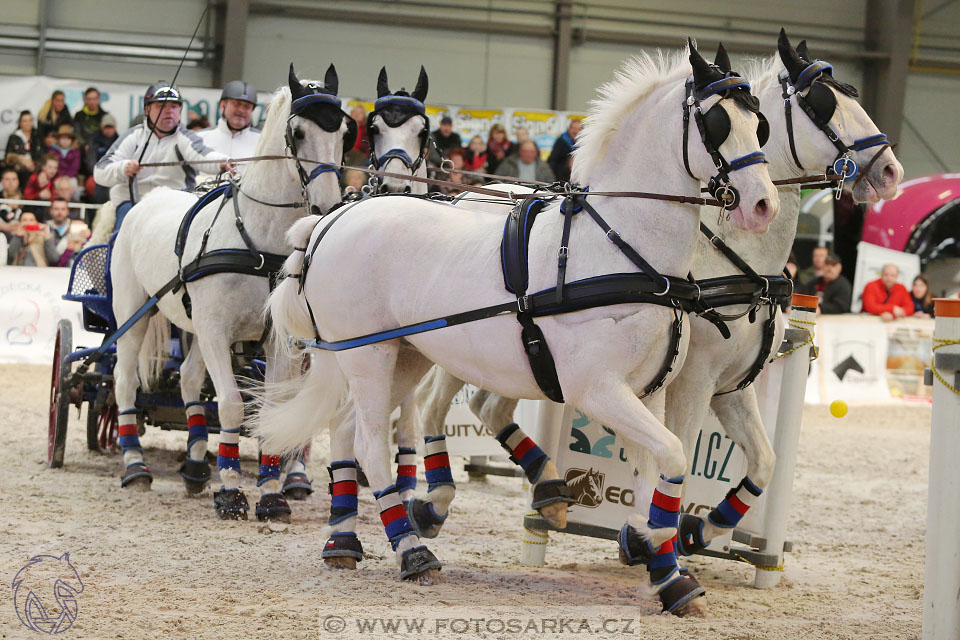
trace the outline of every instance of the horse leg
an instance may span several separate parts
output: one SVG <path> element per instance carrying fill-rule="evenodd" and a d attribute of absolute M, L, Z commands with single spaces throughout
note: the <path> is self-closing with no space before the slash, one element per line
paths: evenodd
<path fill-rule="evenodd" d="M 287 499 L 300 501 L 304 500 L 313 493 L 312 483 L 306 472 L 306 464 L 309 459 L 311 446 L 309 442 L 299 452 L 285 456 L 285 475 L 283 483 L 282 492 Z M 309 356 L 300 356 L 296 361 L 296 367 L 301 370 L 309 364 Z"/>
<path fill-rule="evenodd" d="M 589 392 L 570 400 L 575 406 L 593 419 L 611 427 L 625 439 L 628 456 L 635 465 L 641 463 L 639 447 L 646 449 L 652 457 L 655 465 L 651 471 L 660 471 L 649 502 L 640 498 L 649 494 L 649 488 L 638 490 L 637 503 L 638 512 L 630 516 L 618 536 L 621 562 L 630 565 L 646 564 L 653 590 L 660 598 L 664 610 L 682 616 L 691 611 L 693 600 L 705 591 L 691 575 L 679 571 L 674 543 L 677 533 L 680 506 L 686 462 L 681 441 L 666 429 L 655 414 L 663 414 L 663 391 L 656 393 L 646 401 L 652 406 L 647 407 L 624 381 L 614 379 L 606 381 L 599 380 L 589 387 Z M 649 503 L 649 512 L 645 514 L 640 510 Z M 642 474 L 636 477 L 638 482 L 644 482 Z"/>
<path fill-rule="evenodd" d="M 563 530 L 566 526 L 568 505 L 574 502 L 573 495 L 567 486 L 565 480 L 559 478 L 558 470 L 550 458 L 513 420 L 518 400 L 484 392 L 476 394 L 471 398 L 470 407 L 474 413 L 495 436 L 512 460 L 521 467 L 532 486 L 532 506 L 553 526 Z"/>
<path fill-rule="evenodd" d="M 211 476 L 210 466 L 206 458 L 208 438 L 208 434 L 203 403 L 200 402 L 200 394 L 206 372 L 201 350 L 194 340 L 180 368 L 181 378 L 181 394 L 184 404 L 188 422 L 187 456 L 180 468 L 179 473 L 183 479 L 188 494 L 197 494 L 203 491 Z"/>
<path fill-rule="evenodd" d="M 681 552 L 688 555 L 706 547 L 711 540 L 724 534 L 735 528 L 751 506 L 755 505 L 772 478 L 776 457 L 765 431 L 760 415 L 754 386 L 750 386 L 740 391 L 713 397 L 710 403 L 729 437 L 744 451 L 748 466 L 747 473 L 736 487 L 731 488 L 724 499 L 704 519 L 687 514 L 681 521 Z"/>
<path fill-rule="evenodd" d="M 428 538 L 436 538 L 449 513 L 449 507 L 455 496 L 456 487 L 452 475 L 444 430 L 444 422 L 453 399 L 465 383 L 438 366 L 433 366 L 414 391 L 415 404 L 418 409 L 416 415 L 421 421 L 425 447 L 424 461 L 428 490 L 426 499 L 413 498 L 407 506 L 408 516 L 412 525 L 421 536 Z"/>
<path fill-rule="evenodd" d="M 330 456 L 331 462 L 329 467 L 331 500 L 329 520 L 331 534 L 323 549 L 321 556 L 328 567 L 335 568 L 355 569 L 357 562 L 363 559 L 363 549 L 360 541 L 355 532 L 358 514 L 358 465 L 355 458 L 354 445 L 356 430 L 356 412 L 354 403 L 350 402 L 338 412 L 331 422 L 330 429 Z"/>
<path fill-rule="evenodd" d="M 357 449 L 378 503 L 382 522 L 401 569 L 401 578 L 415 580 L 423 584 L 433 584 L 437 579 L 441 564 L 420 540 L 410 523 L 391 473 L 389 437 L 390 431 L 389 417 L 392 410 L 407 395 L 426 372 L 430 365 L 422 356 L 410 350 L 401 351 L 396 343 L 383 343 L 376 346 L 338 354 L 338 360 L 348 379 L 355 404 L 358 430 Z"/>
<path fill-rule="evenodd" d="M 416 414 L 417 410 L 413 391 L 402 400 L 400 407 L 400 416 L 396 424 L 398 452 L 395 458 L 397 465 L 396 485 L 400 493 L 401 500 L 405 505 L 414 497 L 417 483 L 416 440 L 419 429 L 416 424 Z"/>
<path fill-rule="evenodd" d="M 197 344 L 200 348 L 209 373 L 213 381 L 217 394 L 220 434 L 217 464 L 222 488 L 214 493 L 214 505 L 219 518 L 246 520 L 249 505 L 240 485 L 241 480 L 239 454 L 240 427 L 243 419 L 243 404 L 232 367 L 230 344 L 221 327 L 215 337 L 211 334 L 219 327 L 211 327 L 205 331 L 197 325 L 198 318 L 194 318 L 197 331 Z"/>
<path fill-rule="evenodd" d="M 149 326 L 147 319 L 141 319 L 117 340 L 117 357 L 114 372 L 114 385 L 117 404 L 119 411 L 118 443 L 122 450 L 125 469 L 121 479 L 121 487 L 144 491 L 149 490 L 153 477 L 143 460 L 143 453 L 139 437 L 137 421 L 136 398 L 139 381 L 137 370 L 138 356 Z M 119 318 L 130 317 L 138 307 L 146 298 L 140 301 L 132 301 L 128 309 L 122 309 L 116 304 L 115 312 Z"/>

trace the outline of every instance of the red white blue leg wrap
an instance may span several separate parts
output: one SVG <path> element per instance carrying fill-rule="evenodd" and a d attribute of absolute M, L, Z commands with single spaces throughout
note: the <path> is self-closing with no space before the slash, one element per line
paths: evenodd
<path fill-rule="evenodd" d="M 199 402 L 189 402 L 185 407 L 187 415 L 188 425 L 188 450 L 192 447 L 194 443 L 200 440 L 208 441 L 208 434 L 203 403 Z"/>
<path fill-rule="evenodd" d="M 328 468 L 331 480 L 329 488 L 332 497 L 330 511 L 329 524 L 334 525 L 350 517 L 358 516 L 358 493 L 357 472 L 358 466 L 355 460 L 334 461 Z"/>
<path fill-rule="evenodd" d="M 750 507 L 754 505 L 762 493 L 762 489 L 756 486 L 746 475 L 737 486 L 729 491 L 724 499 L 708 516 L 709 522 L 718 528 L 734 528 L 748 511 Z"/>
<path fill-rule="evenodd" d="M 424 462 L 426 479 L 428 483 L 428 492 L 440 486 L 448 486 L 455 487 L 446 446 L 446 435 L 430 437 L 425 437 L 425 453 Z"/>
<path fill-rule="evenodd" d="M 496 438 L 509 455 L 511 460 L 522 467 L 528 480 L 532 484 L 536 484 L 549 457 L 545 453 L 535 442 L 524 433 L 515 422 L 505 427 L 497 434 Z"/>
<path fill-rule="evenodd" d="M 375 494 L 380 510 L 380 516 L 387 536 L 394 551 L 396 550 L 400 540 L 415 533 L 408 519 L 406 510 L 400 498 L 396 485 L 392 485 L 381 492 Z"/>
<path fill-rule="evenodd" d="M 142 447 L 139 438 L 137 422 L 137 411 L 135 408 L 119 412 L 118 443 L 123 451 L 134 450 L 142 452 Z"/>
<path fill-rule="evenodd" d="M 400 447 L 395 459 L 398 466 L 397 471 L 397 478 L 396 485 L 401 492 L 406 491 L 413 491 L 416 489 L 417 481 L 416 473 L 417 469 L 416 454 L 416 449 L 405 447 Z"/>
<path fill-rule="evenodd" d="M 239 449 L 239 440 L 240 430 L 239 429 L 221 429 L 217 463 L 219 470 L 234 470 L 239 473 L 240 472 Z"/>
<path fill-rule="evenodd" d="M 648 524 L 651 528 L 676 528 L 678 524 L 681 501 L 683 476 L 676 478 L 666 478 L 661 475 L 651 503 Z M 648 562 L 647 567 L 653 585 L 662 585 L 680 577 L 675 546 L 676 536 L 660 545 L 653 558 Z"/>
<path fill-rule="evenodd" d="M 274 455 L 261 454 L 260 467 L 257 484 L 258 487 L 271 480 L 279 480 L 280 475 L 283 462 L 282 456 Z"/>

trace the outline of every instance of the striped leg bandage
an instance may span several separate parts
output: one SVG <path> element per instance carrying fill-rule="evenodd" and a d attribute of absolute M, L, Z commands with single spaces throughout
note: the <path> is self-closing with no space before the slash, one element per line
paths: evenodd
<path fill-rule="evenodd" d="M 358 516 L 358 495 L 357 472 L 358 466 L 356 462 L 352 460 L 334 461 L 328 468 L 331 480 L 329 488 L 332 497 L 329 521 L 329 525 L 334 525 L 350 517 Z"/>
<path fill-rule="evenodd" d="M 200 460 L 199 454 L 205 453 L 208 439 L 208 434 L 206 421 L 203 404 L 199 402 L 191 402 L 186 405 L 186 411 L 188 423 L 188 440 L 187 444 L 188 458 L 198 460 Z"/>
<path fill-rule="evenodd" d="M 137 409 L 129 409 L 119 412 L 118 420 L 119 424 L 118 431 L 118 443 L 124 453 L 131 449 L 142 453 L 142 447 L 139 438 L 137 422 Z"/>
<path fill-rule="evenodd" d="M 677 528 L 681 503 L 683 476 L 676 478 L 666 478 L 661 475 L 651 503 L 648 524 L 651 528 Z M 663 543 L 647 566 L 652 585 L 663 585 L 680 574 L 675 546 L 677 537 L 676 536 Z"/>
<path fill-rule="evenodd" d="M 392 485 L 381 492 L 375 494 L 380 510 L 380 516 L 387 536 L 395 552 L 401 539 L 415 533 L 408 519 L 406 510 L 400 498 L 396 485 Z"/>
<path fill-rule="evenodd" d="M 530 483 L 535 484 L 539 479 L 541 473 L 549 457 L 520 428 L 515 422 L 505 427 L 497 434 L 496 438 L 509 455 L 511 460 L 522 467 Z"/>
<path fill-rule="evenodd" d="M 271 480 L 279 480 L 283 461 L 282 456 L 274 455 L 261 454 L 259 474 L 257 484 L 258 487 Z"/>
<path fill-rule="evenodd" d="M 401 492 L 406 491 L 414 491 L 417 485 L 416 470 L 417 470 L 416 455 L 416 449 L 405 447 L 400 447 L 394 461 L 398 464 L 397 473 L 397 478 L 396 485 Z"/>
<path fill-rule="evenodd" d="M 763 490 L 756 486 L 746 475 L 737 486 L 729 491 L 724 499 L 708 516 L 709 522 L 719 528 L 732 528 L 736 526 L 747 512 L 756 502 Z"/>
<path fill-rule="evenodd" d="M 233 470 L 240 474 L 239 447 L 239 443 L 240 429 L 221 429 L 219 439 L 218 455 L 217 464 L 219 470 Z"/>
<path fill-rule="evenodd" d="M 455 487 L 446 446 L 446 435 L 425 437 L 425 453 L 424 462 L 426 479 L 428 483 L 428 492 L 440 486 L 448 486 Z"/>

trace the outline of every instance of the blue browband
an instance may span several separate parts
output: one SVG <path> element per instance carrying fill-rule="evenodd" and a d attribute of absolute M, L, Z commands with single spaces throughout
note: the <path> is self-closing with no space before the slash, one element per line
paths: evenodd
<path fill-rule="evenodd" d="M 800 73 L 794 86 L 796 91 L 800 91 L 809 86 L 821 73 L 828 72 L 832 75 L 833 67 L 828 63 L 819 60 L 812 63 L 808 66 Z"/>
<path fill-rule="evenodd" d="M 308 183 L 324 173 L 330 172 L 335 173 L 338 179 L 342 179 L 341 173 L 336 165 L 328 164 L 319 164 L 309 173 L 307 180 Z"/>
<path fill-rule="evenodd" d="M 850 149 L 858 151 L 873 147 L 889 144 L 886 134 L 880 132 L 879 134 L 856 140 L 850 145 Z"/>
<path fill-rule="evenodd" d="M 729 163 L 729 171 L 736 171 L 755 164 L 766 163 L 764 152 L 758 151 L 740 157 Z"/>
<path fill-rule="evenodd" d="M 320 103 L 330 104 L 340 108 L 342 103 L 339 97 L 327 94 L 318 93 L 300 97 L 293 101 L 291 105 L 291 113 L 297 113 L 302 109 L 311 104 Z"/>
<path fill-rule="evenodd" d="M 382 155 L 378 157 L 376 163 L 378 167 L 382 167 L 387 162 L 392 159 L 399 159 L 410 168 L 414 164 L 413 160 L 405 150 L 401 148 L 395 148 L 389 150 Z"/>
<path fill-rule="evenodd" d="M 706 86 L 701 90 L 697 92 L 697 98 L 703 100 L 710 96 L 717 94 L 722 93 L 731 89 L 744 88 L 750 91 L 750 85 L 744 78 L 737 76 L 731 76 L 711 83 Z"/>
<path fill-rule="evenodd" d="M 412 97 L 406 96 L 389 95 L 378 99 L 374 105 L 374 111 L 378 111 L 389 106 L 393 105 L 411 108 L 421 115 L 425 115 L 425 107 L 422 102 Z"/>

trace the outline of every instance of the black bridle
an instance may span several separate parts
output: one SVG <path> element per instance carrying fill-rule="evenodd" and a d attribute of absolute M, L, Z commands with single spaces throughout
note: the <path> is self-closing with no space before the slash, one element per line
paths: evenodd
<path fill-rule="evenodd" d="M 850 85 L 835 80 L 832 75 L 833 66 L 820 60 L 810 63 L 798 76 L 796 82 L 792 83 L 788 71 L 781 72 L 778 77 L 782 90 L 790 151 L 796 166 L 803 171 L 807 170 L 799 160 L 796 150 L 792 119 L 792 101 L 795 97 L 798 105 L 807 115 L 817 128 L 821 130 L 838 151 L 836 158 L 827 168 L 840 176 L 844 182 L 854 179 L 859 171 L 857 163 L 853 158 L 853 153 L 878 146 L 882 147 L 871 161 L 871 165 L 885 149 L 891 146 L 886 134 L 880 133 L 856 140 L 850 145 L 845 144 L 830 125 L 837 106 L 837 100 L 833 88 L 852 98 L 858 97 L 858 91 Z M 842 182 L 838 186 L 836 198 L 840 197 Z"/>
<path fill-rule="evenodd" d="M 689 124 L 691 110 L 703 144 L 715 164 L 717 172 L 708 182 L 707 191 L 722 203 L 722 208 L 729 211 L 736 208 L 740 202 L 740 195 L 737 189 L 731 184 L 729 174 L 754 164 L 766 163 L 765 154 L 761 151 L 750 153 L 728 162 L 718 149 L 729 135 L 731 126 L 729 116 L 719 101 L 704 114 L 701 108 L 700 101 L 714 95 L 720 95 L 722 100 L 729 97 L 736 99 L 738 103 L 757 114 L 760 121 L 758 125 L 758 138 L 762 147 L 769 135 L 769 125 L 759 109 L 759 103 L 750 93 L 750 84 L 740 76 L 731 73 L 726 76 L 699 89 L 695 85 L 692 77 L 686 81 L 686 94 L 683 106 L 683 160 L 686 171 L 692 178 L 699 180 L 690 169 L 688 155 Z"/>
<path fill-rule="evenodd" d="M 380 98 L 375 102 L 374 109 L 368 114 L 366 123 L 367 127 L 366 133 L 370 144 L 371 154 L 371 165 L 377 170 L 382 170 L 390 160 L 399 160 L 412 174 L 416 174 L 425 159 L 430 130 L 430 120 L 426 114 L 425 105 L 419 100 L 410 96 L 391 94 Z M 375 116 L 379 116 L 385 125 L 391 128 L 398 127 L 417 115 L 423 118 L 423 126 L 418 133 L 419 141 L 419 152 L 416 158 L 412 158 L 404 148 L 393 148 L 378 156 L 376 152 L 375 137 L 379 132 L 378 127 L 373 123 Z M 382 185 L 382 177 L 377 181 Z"/>

